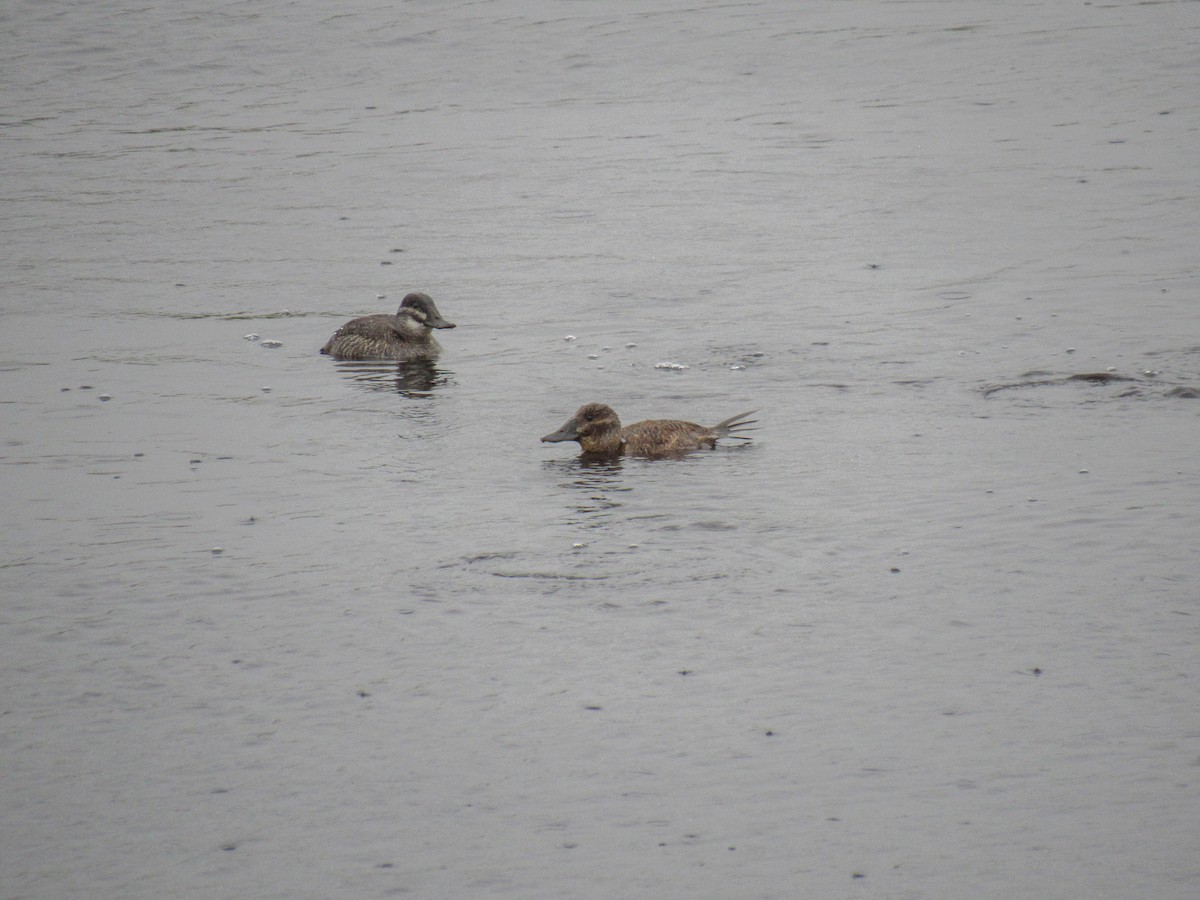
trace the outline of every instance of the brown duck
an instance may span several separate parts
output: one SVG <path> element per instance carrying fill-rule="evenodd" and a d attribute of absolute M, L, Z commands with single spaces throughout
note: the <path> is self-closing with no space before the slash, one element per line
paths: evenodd
<path fill-rule="evenodd" d="M 432 329 L 454 328 L 456 324 L 442 318 L 432 298 L 423 293 L 415 292 L 406 295 L 395 315 L 379 314 L 356 318 L 341 326 L 319 352 L 336 358 L 350 360 L 389 359 L 404 360 L 427 359 L 435 357 L 441 352 L 441 345 L 433 338 Z"/>
<path fill-rule="evenodd" d="M 649 458 L 678 458 L 694 450 L 714 447 L 718 439 L 727 437 L 749 440 L 747 436 L 739 433 L 757 420 L 748 419 L 756 410 L 739 414 L 710 427 L 679 420 L 645 420 L 623 427 L 615 411 L 609 405 L 590 403 L 583 406 L 559 429 L 541 438 L 542 442 L 578 441 L 585 455 L 593 457 L 615 457 L 621 454 Z"/>

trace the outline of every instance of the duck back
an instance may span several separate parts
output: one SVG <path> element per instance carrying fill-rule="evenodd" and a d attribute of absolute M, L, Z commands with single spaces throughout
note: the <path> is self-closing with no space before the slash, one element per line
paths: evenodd
<path fill-rule="evenodd" d="M 717 441 L 726 436 L 748 441 L 749 437 L 739 433 L 756 421 L 746 418 L 752 415 L 752 411 L 731 417 L 712 427 L 708 427 L 682 420 L 643 420 L 622 428 L 626 454 L 653 457 L 682 455 L 694 450 L 715 448 Z"/>
<path fill-rule="evenodd" d="M 440 354 L 441 348 L 429 328 L 407 315 L 395 315 L 377 314 L 354 319 L 339 328 L 319 352 L 336 358 L 349 360 L 394 359 L 401 360 L 430 358 Z"/>

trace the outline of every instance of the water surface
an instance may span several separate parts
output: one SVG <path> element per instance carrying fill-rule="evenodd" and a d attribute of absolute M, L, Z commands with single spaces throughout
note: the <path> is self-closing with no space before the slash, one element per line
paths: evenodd
<path fill-rule="evenodd" d="M 10 4 L 6 7 L 0 356 L 4 430 L 0 483 L 9 520 L 0 567 L 0 668 L 3 673 L 0 880 L 5 897 L 1193 897 L 1197 891 L 1200 468 L 1197 459 L 1200 322 L 1197 269 L 1200 6 L 1194 3 L 760 2 L 657 4 L 520 3 Z M 757 439 L 674 462 L 587 463 L 537 439 L 587 401 L 609 402 L 627 421 L 669 415 L 709 424 L 758 406 Z M 427 290 L 457 327 L 429 367 L 336 363 L 316 351 L 343 320 L 395 308 L 408 290 Z M 1067 380 L 1110 369 L 1134 382 Z"/>

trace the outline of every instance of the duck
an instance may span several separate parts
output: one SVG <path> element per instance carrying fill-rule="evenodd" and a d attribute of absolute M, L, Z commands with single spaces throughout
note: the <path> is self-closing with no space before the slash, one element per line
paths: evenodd
<path fill-rule="evenodd" d="M 655 459 L 681 457 L 692 451 L 706 448 L 713 449 L 720 438 L 751 439 L 741 433 L 758 420 L 746 418 L 758 411 L 753 410 L 733 416 L 711 427 L 681 420 L 659 419 L 644 420 L 622 427 L 618 414 L 609 406 L 601 403 L 586 403 L 558 430 L 542 437 L 541 442 L 552 443 L 577 440 L 586 456 L 593 458 L 612 458 L 624 455 Z"/>
<path fill-rule="evenodd" d="M 442 348 L 433 336 L 432 329 L 449 329 L 457 326 L 442 317 L 431 297 L 425 293 L 415 292 L 406 295 L 395 315 L 382 314 L 370 315 L 353 319 L 341 326 L 319 352 L 342 360 L 394 359 L 399 360 L 430 359 L 437 356 Z"/>

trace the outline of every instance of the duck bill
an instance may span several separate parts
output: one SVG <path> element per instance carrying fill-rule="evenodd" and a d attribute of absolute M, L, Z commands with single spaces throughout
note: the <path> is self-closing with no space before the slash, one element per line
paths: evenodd
<path fill-rule="evenodd" d="M 577 429 L 575 420 L 572 418 L 557 430 L 542 437 L 540 441 L 549 443 L 579 440 L 579 435 Z"/>
<path fill-rule="evenodd" d="M 451 329 L 456 327 L 456 324 L 444 319 L 430 297 L 426 295 L 422 298 L 426 301 L 425 308 L 426 315 L 425 324 L 428 328 L 444 329 Z"/>

